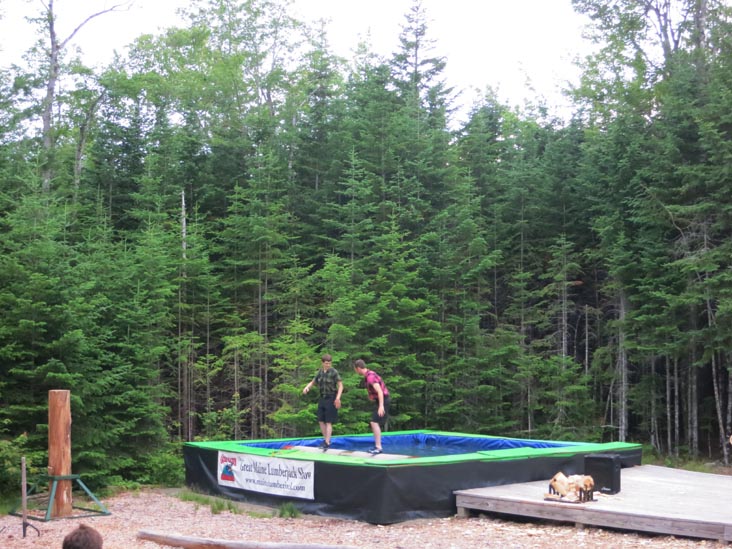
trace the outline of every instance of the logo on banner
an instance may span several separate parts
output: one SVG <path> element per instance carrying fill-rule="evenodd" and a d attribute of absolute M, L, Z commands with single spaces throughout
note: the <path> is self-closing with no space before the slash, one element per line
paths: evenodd
<path fill-rule="evenodd" d="M 218 461 L 218 481 L 220 485 L 271 494 L 308 499 L 314 499 L 314 463 L 310 461 L 291 460 L 246 454 L 234 454 L 219 452 Z"/>
<path fill-rule="evenodd" d="M 220 459 L 221 466 L 220 481 L 235 482 L 235 477 L 233 468 L 236 466 L 236 457 L 230 458 L 224 458 Z"/>

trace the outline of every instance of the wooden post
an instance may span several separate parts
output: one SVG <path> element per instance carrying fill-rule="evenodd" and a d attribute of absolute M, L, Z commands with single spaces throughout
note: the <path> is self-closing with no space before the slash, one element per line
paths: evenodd
<path fill-rule="evenodd" d="M 352 546 L 337 545 L 290 543 L 233 541 L 229 540 L 205 538 L 163 534 L 158 532 L 142 530 L 138 532 L 137 539 L 150 541 L 163 545 L 186 549 L 358 549 Z"/>
<path fill-rule="evenodd" d="M 48 426 L 49 454 L 48 469 L 49 475 L 58 476 L 71 475 L 71 429 L 70 390 L 50 390 L 49 395 L 49 419 Z M 51 518 L 59 518 L 71 516 L 73 511 L 72 498 L 72 480 L 59 480 L 57 484 L 54 500 L 48 502 L 52 507 Z M 48 489 L 50 494 L 53 481 Z"/>
<path fill-rule="evenodd" d="M 22 510 L 23 532 L 23 537 L 24 539 L 26 534 L 27 514 L 27 482 L 26 463 L 26 459 L 24 455 L 21 459 L 21 480 L 22 494 L 21 492 L 22 500 Z"/>

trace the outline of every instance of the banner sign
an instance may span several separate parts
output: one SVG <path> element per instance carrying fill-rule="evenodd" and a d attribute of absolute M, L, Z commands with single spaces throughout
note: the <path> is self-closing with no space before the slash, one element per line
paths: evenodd
<path fill-rule="evenodd" d="M 230 453 L 219 451 L 218 458 L 218 481 L 219 485 L 276 495 L 286 496 L 314 500 L 314 463 L 310 461 L 291 460 L 246 454 Z"/>

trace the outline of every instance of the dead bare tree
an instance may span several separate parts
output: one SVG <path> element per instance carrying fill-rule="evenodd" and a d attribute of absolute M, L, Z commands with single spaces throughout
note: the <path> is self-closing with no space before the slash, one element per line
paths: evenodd
<path fill-rule="evenodd" d="M 42 19 L 48 36 L 48 44 L 44 53 L 46 57 L 48 71 L 46 80 L 45 94 L 41 104 L 42 132 L 42 138 L 44 157 L 42 164 L 42 187 L 44 192 L 49 192 L 54 175 L 54 161 L 55 143 L 53 127 L 53 108 L 55 103 L 58 83 L 61 73 L 61 61 L 63 52 L 81 29 L 94 19 L 107 13 L 129 9 L 135 0 L 128 0 L 115 4 L 110 7 L 89 15 L 64 38 L 60 38 L 57 33 L 54 0 L 45 1 L 41 0 L 44 10 Z"/>

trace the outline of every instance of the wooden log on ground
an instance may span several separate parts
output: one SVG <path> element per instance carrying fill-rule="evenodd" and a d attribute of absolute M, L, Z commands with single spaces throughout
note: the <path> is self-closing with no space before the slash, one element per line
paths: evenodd
<path fill-rule="evenodd" d="M 49 395 L 49 406 L 48 443 L 49 447 L 48 464 L 48 471 L 51 476 L 63 476 L 70 475 L 72 467 L 71 456 L 71 425 L 70 390 L 50 390 Z M 70 480 L 62 480 L 57 483 L 55 495 L 53 501 L 48 501 L 52 508 L 51 518 L 61 518 L 71 516 L 73 512 L 72 491 L 72 484 Z M 49 493 L 53 484 L 52 481 L 49 486 Z"/>
<path fill-rule="evenodd" d="M 270 542 L 252 542 L 234 541 L 219 539 L 200 538 L 185 536 L 170 535 L 151 531 L 142 530 L 137 533 L 137 539 L 151 541 L 160 545 L 164 545 L 186 549 L 336 549 L 357 549 L 356 547 L 339 545 L 307 544 L 278 543 Z"/>

